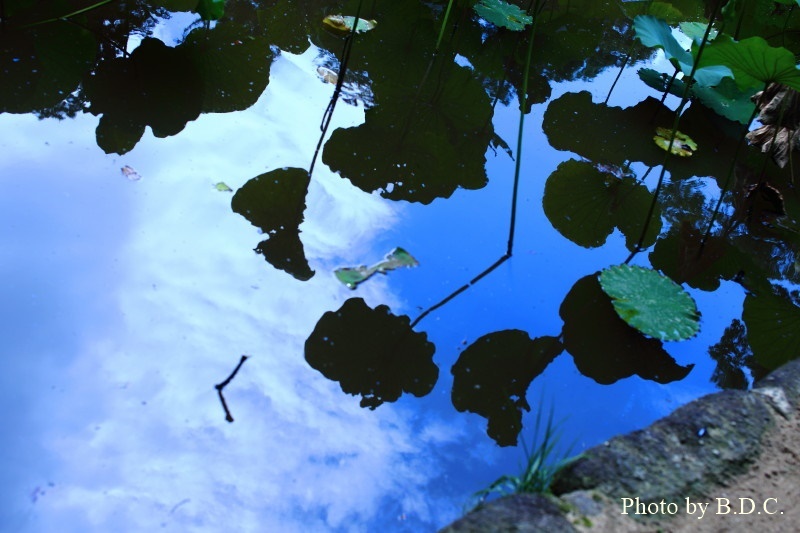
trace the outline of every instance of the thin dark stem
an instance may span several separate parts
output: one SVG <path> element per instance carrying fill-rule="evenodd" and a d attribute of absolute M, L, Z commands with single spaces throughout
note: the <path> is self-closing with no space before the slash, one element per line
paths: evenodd
<path fill-rule="evenodd" d="M 71 12 L 61 16 L 55 17 L 34 23 L 24 26 L 26 28 L 57 21 L 67 19 L 74 16 L 90 11 L 103 6 L 112 2 L 116 0 L 102 0 L 90 6 Z"/>
<path fill-rule="evenodd" d="M 341 93 L 351 53 L 352 45 L 357 31 L 363 0 L 360 0 L 354 17 L 353 26 L 349 35 L 345 39 L 341 60 L 334 92 L 324 113 L 320 126 L 321 134 L 315 149 L 313 157 L 309 169 L 309 178 L 311 177 L 333 115 L 334 110 Z"/>
<path fill-rule="evenodd" d="M 523 138 L 524 120 L 527 110 L 527 100 L 528 82 L 534 42 L 536 26 L 541 10 L 539 0 L 536 0 L 534 11 L 534 17 L 531 28 L 525 66 L 523 75 L 522 92 L 520 99 L 520 116 L 519 120 L 515 166 L 514 181 L 513 185 L 509 233 L 506 255 L 510 257 L 513 253 L 513 249 L 515 233 L 519 179 L 520 175 L 522 156 L 522 144 Z"/>
<path fill-rule="evenodd" d="M 712 28 L 713 21 L 715 20 L 721 4 L 721 0 L 718 0 L 715 5 L 714 10 L 709 20 L 705 33 L 701 42 L 689 76 L 689 81 L 685 86 L 680 104 L 675 112 L 669 143 L 666 150 L 659 177 L 647 215 L 639 238 L 631 253 L 623 263 L 627 264 L 634 258 L 636 254 L 642 251 L 642 246 L 651 222 L 661 191 L 666 173 L 666 168 L 676 136 L 682 112 L 689 99 L 692 82 L 699 65 Z"/>
<path fill-rule="evenodd" d="M 489 267 L 480 273 L 467 283 L 459 288 L 443 299 L 421 313 L 410 325 L 411 329 L 420 322 L 420 321 L 433 311 L 441 307 L 472 286 L 494 270 L 511 257 L 510 254 L 505 254 Z"/>
<path fill-rule="evenodd" d="M 231 381 L 236 375 L 243 364 L 248 359 L 248 355 L 242 355 L 239 362 L 231 374 L 222 382 L 216 385 L 215 386 L 220 400 L 226 416 L 226 420 L 231 424 L 234 420 L 227 405 L 226 401 L 223 395 L 223 390 Z"/>
<path fill-rule="evenodd" d="M 607 104 L 613 91 L 621 76 L 631 56 L 626 54 L 618 73 L 615 79 L 610 88 L 606 98 L 603 104 Z"/>
<path fill-rule="evenodd" d="M 661 98 L 660 103 L 663 105 L 675 80 L 676 80 L 677 76 L 680 71 L 676 68 L 671 78 L 667 84 Z"/>

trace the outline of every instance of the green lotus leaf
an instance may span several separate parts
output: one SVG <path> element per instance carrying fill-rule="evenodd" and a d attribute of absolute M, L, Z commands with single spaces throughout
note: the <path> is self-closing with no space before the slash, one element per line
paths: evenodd
<path fill-rule="evenodd" d="M 690 295 L 674 282 L 654 270 L 637 266 L 620 265 L 607 268 L 600 273 L 599 280 L 603 291 L 611 298 L 615 311 L 626 323 L 645 334 L 663 341 L 685 340 L 695 335 L 699 330 L 699 314 L 694 301 Z"/>
<path fill-rule="evenodd" d="M 474 7 L 475 12 L 484 19 L 499 27 L 506 28 L 513 31 L 519 31 L 524 30 L 525 26 L 532 23 L 533 19 L 517 6 L 506 2 L 502 0 L 480 0 Z"/>
<path fill-rule="evenodd" d="M 738 86 L 742 89 L 753 88 L 762 89 L 765 84 L 773 82 L 780 83 L 796 90 L 800 90 L 800 71 L 796 66 L 794 54 L 787 49 L 771 47 L 763 38 L 755 36 L 737 42 L 730 39 L 718 39 L 705 48 L 699 66 L 723 65 L 729 67 Z"/>
<path fill-rule="evenodd" d="M 634 20 L 634 27 L 637 37 L 645 46 L 662 48 L 667 59 L 671 61 L 676 62 L 685 73 L 690 73 L 694 61 L 690 53 L 682 47 L 672 34 L 671 28 L 662 20 L 650 15 L 639 15 Z"/>
<path fill-rule="evenodd" d="M 219 182 L 214 185 L 217 191 L 224 192 L 230 192 L 234 191 L 225 183 L 223 182 Z"/>
<path fill-rule="evenodd" d="M 337 35 L 346 35 L 352 32 L 355 21 L 355 17 L 351 16 L 333 15 L 328 15 L 323 20 L 323 24 L 325 28 Z M 374 29 L 377 25 L 376 20 L 368 20 L 363 18 L 359 18 L 356 28 L 356 33 L 363 33 Z"/>

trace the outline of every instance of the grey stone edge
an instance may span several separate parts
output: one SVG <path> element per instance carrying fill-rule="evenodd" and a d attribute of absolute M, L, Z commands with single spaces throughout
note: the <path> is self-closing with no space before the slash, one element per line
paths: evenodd
<path fill-rule="evenodd" d="M 442 529 L 439 533 L 492 532 L 542 532 L 555 533 L 576 531 L 566 515 L 570 510 L 589 517 L 600 512 L 601 503 L 635 496 L 645 503 L 666 501 L 681 504 L 686 497 L 708 494 L 727 480 L 746 471 L 758 458 L 763 440 L 776 428 L 778 417 L 790 418 L 800 402 L 800 358 L 782 366 L 760 381 L 750 391 L 728 390 L 706 395 L 683 406 L 644 429 L 614 438 L 585 452 L 582 457 L 560 472 L 552 487 L 553 495 L 523 494 L 504 497 L 482 506 Z"/>

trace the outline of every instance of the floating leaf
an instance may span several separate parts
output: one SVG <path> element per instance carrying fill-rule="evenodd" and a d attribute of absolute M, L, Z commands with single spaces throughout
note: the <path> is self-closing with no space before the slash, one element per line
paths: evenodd
<path fill-rule="evenodd" d="M 533 19 L 517 6 L 506 2 L 503 0 L 481 0 L 473 7 L 477 14 L 498 27 L 503 27 L 513 31 L 520 31 L 524 29 L 526 25 L 531 24 Z"/>
<path fill-rule="evenodd" d="M 691 156 L 697 148 L 697 144 L 687 135 L 675 130 L 674 139 L 670 147 L 670 140 L 672 136 L 672 131 L 666 128 L 658 127 L 657 132 L 653 139 L 657 146 L 676 155 L 683 157 Z"/>
<path fill-rule="evenodd" d="M 219 182 L 214 185 L 217 191 L 226 192 L 230 192 L 234 191 L 225 183 L 223 182 Z"/>
<path fill-rule="evenodd" d="M 141 179 L 141 175 L 139 175 L 137 171 L 131 167 L 126 165 L 121 168 L 121 172 L 128 180 L 133 181 L 137 181 Z"/>
<path fill-rule="evenodd" d="M 351 16 L 333 15 L 328 15 L 323 20 L 323 25 L 330 31 L 338 35 L 345 35 L 352 32 L 355 21 L 355 17 Z M 356 28 L 356 33 L 363 33 L 374 29 L 377 25 L 377 21 L 359 18 Z"/>
<path fill-rule="evenodd" d="M 690 295 L 672 280 L 651 269 L 635 266 L 619 265 L 603 270 L 599 277 L 600 284 L 604 292 L 611 298 L 615 311 L 626 323 L 647 335 L 664 341 L 689 339 L 699 331 L 699 315 L 694 301 Z"/>
<path fill-rule="evenodd" d="M 680 366 L 665 350 L 661 341 L 646 337 L 625 323 L 615 311 L 611 301 L 601 288 L 596 275 L 589 275 L 578 280 L 570 290 L 560 307 L 559 314 L 564 322 L 562 336 L 565 349 L 572 355 L 575 365 L 582 374 L 602 384 L 610 384 L 633 375 L 662 384 L 678 381 L 686 377 L 694 365 Z"/>
<path fill-rule="evenodd" d="M 336 269 L 334 273 L 338 279 L 350 289 L 355 289 L 359 284 L 367 279 L 377 272 L 384 274 L 389 271 L 402 267 L 416 267 L 419 263 L 407 251 L 402 248 L 398 247 L 388 254 L 383 261 L 371 267 L 361 266 Z"/>
<path fill-rule="evenodd" d="M 325 67 L 321 66 L 317 68 L 317 72 L 324 82 L 332 84 L 336 84 L 338 80 L 338 74 L 334 71 Z"/>

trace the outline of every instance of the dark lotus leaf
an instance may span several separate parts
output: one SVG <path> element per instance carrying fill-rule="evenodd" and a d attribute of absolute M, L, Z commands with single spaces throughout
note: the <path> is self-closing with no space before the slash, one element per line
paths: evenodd
<path fill-rule="evenodd" d="M 522 412 L 531 410 L 526 398 L 527 389 L 534 378 L 542 373 L 551 361 L 564 350 L 561 344 L 555 337 L 541 337 L 532 340 L 526 332 L 518 330 L 505 330 L 485 335 L 478 339 L 465 350 L 451 369 L 454 379 L 452 393 L 453 404 L 459 412 L 470 411 L 488 419 L 487 434 L 501 446 L 516 445 L 519 432 L 522 428 Z"/>
<path fill-rule="evenodd" d="M 231 204 L 233 211 L 243 216 L 269 237 L 260 243 L 254 251 L 263 255 L 268 262 L 278 269 L 286 271 L 298 280 L 304 281 L 310 279 L 314 273 L 309 267 L 299 236 L 299 226 L 303 221 L 303 215 L 305 208 L 305 198 L 310 180 L 307 170 L 296 168 L 285 168 L 271 171 L 251 179 L 234 194 Z"/>
<path fill-rule="evenodd" d="M 403 200 L 427 204 L 438 198 L 448 198 L 457 188 L 478 189 L 486 186 L 485 153 L 494 135 L 488 96 L 469 70 L 453 65 L 438 91 L 437 96 L 414 103 L 400 97 L 392 101 L 382 100 L 377 83 L 375 90 L 379 105 L 366 111 L 365 123 L 357 127 L 337 129 L 326 144 L 322 161 L 362 190 L 369 192 L 380 190 L 382 196 L 394 200 Z M 475 112 L 480 112 L 483 116 L 475 118 Z"/>
<path fill-rule="evenodd" d="M 380 21 L 377 29 L 358 36 L 347 68 L 368 70 L 376 105 L 366 111 L 364 125 L 334 131 L 323 152 L 323 162 L 366 192 L 380 191 L 385 198 L 428 204 L 437 198 L 449 198 L 457 188 L 476 189 L 484 187 L 488 181 L 485 168 L 486 152 L 494 136 L 491 102 L 481 82 L 472 70 L 455 64 L 453 52 L 433 54 L 438 27 L 429 8 L 418 2 L 387 2 L 372 17 Z M 404 20 L 405 24 L 380 24 L 381 19 Z"/>
<path fill-rule="evenodd" d="M 634 106 L 625 109 L 592 103 L 591 93 L 585 92 L 567 93 L 550 103 L 544 115 L 543 128 L 551 145 L 556 149 L 573 152 L 596 163 L 609 164 L 622 166 L 625 162 L 640 161 L 649 166 L 660 166 L 664 160 L 664 152 L 653 143 L 652 139 L 657 127 L 672 128 L 673 112 L 652 98 L 648 98 Z M 698 148 L 691 158 L 670 157 L 668 168 L 672 179 L 684 179 L 696 176 L 713 176 L 722 184 L 727 176 L 727 166 L 719 162 L 733 160 L 736 142 L 731 142 L 731 137 L 744 126 L 721 117 L 704 106 L 691 106 L 682 116 L 680 129 L 697 143 Z"/>
<path fill-rule="evenodd" d="M 743 369 L 748 368 L 755 377 L 759 372 L 758 366 L 755 362 L 752 351 L 746 336 L 746 329 L 741 320 L 734 319 L 724 332 L 720 340 L 708 349 L 709 355 L 716 361 L 717 365 L 711 377 L 711 381 L 721 388 L 747 390 L 749 383 L 748 378 Z"/>
<path fill-rule="evenodd" d="M 644 221 L 648 214 L 653 197 L 646 187 L 637 183 L 632 177 L 618 177 L 610 173 L 599 170 L 596 165 L 586 162 L 570 160 L 560 164 L 546 181 L 543 201 L 544 212 L 553 226 L 564 236 L 579 245 L 588 248 L 602 246 L 616 225 L 625 236 L 627 248 L 633 250 L 637 243 Z M 661 210 L 656 208 L 645 239 L 642 244 L 646 247 L 654 243 L 661 229 Z"/>
<path fill-rule="evenodd" d="M 383 403 L 396 401 L 404 392 L 420 397 L 429 393 L 437 381 L 439 370 L 432 360 L 435 348 L 424 333 L 418 333 L 411 329 L 409 316 L 394 316 L 386 305 L 379 305 L 373 310 L 360 298 L 351 298 L 346 301 L 339 310 L 326 312 L 320 319 L 305 344 L 305 357 L 308 363 L 330 380 L 339 382 L 344 393 L 362 396 L 360 406 L 374 409 Z"/>
<path fill-rule="evenodd" d="M 84 74 L 91 67 L 97 52 L 97 44 L 91 32 L 75 25 L 61 22 L 25 29 L 14 26 L 4 21 L 0 33 L 0 71 L 2 75 L 0 86 L 0 112 L 26 113 L 54 106 L 63 100 L 78 87 Z"/>
<path fill-rule="evenodd" d="M 747 336 L 757 362 L 769 369 L 774 369 L 787 362 L 800 357 L 800 306 L 784 288 L 777 286 L 770 287 L 767 285 L 749 293 L 745 298 L 742 317 L 747 329 Z"/>
<path fill-rule="evenodd" d="M 255 103 L 268 84 L 270 66 L 273 59 L 269 41 L 266 37 L 252 36 L 246 28 L 228 23 L 219 23 L 211 31 L 201 27 L 190 33 L 181 47 L 185 47 L 202 80 L 203 85 L 203 112 L 228 112 L 246 109 Z"/>
<path fill-rule="evenodd" d="M 712 235 L 707 240 L 700 254 L 703 233 L 696 229 L 689 221 L 683 220 L 680 225 L 673 226 L 667 234 L 659 238 L 649 258 L 653 267 L 661 271 L 679 284 L 686 283 L 692 287 L 707 291 L 713 291 L 720 287 L 720 280 L 730 280 L 749 263 L 724 237 Z"/>
<path fill-rule="evenodd" d="M 575 364 L 581 373 L 601 384 L 610 384 L 635 374 L 642 378 L 664 384 L 683 379 L 695 365 L 681 366 L 663 349 L 662 342 L 645 336 L 625 323 L 617 314 L 609 298 L 603 291 L 595 275 L 589 275 L 578 280 L 562 302 L 559 313 L 564 322 L 562 334 L 565 349 L 573 356 Z"/>
<path fill-rule="evenodd" d="M 122 126 L 130 125 L 132 131 L 139 131 L 148 124 L 157 138 L 178 134 L 188 122 L 199 117 L 203 101 L 202 80 L 186 48 L 170 48 L 156 38 L 146 38 L 128 57 L 111 59 L 100 63 L 95 75 L 87 78 L 85 82 L 86 95 L 91 102 L 90 111 L 96 115 L 103 114 L 102 121 L 112 123 L 113 127 L 105 124 L 98 133 L 110 130 L 118 131 Z M 128 144 L 114 145 L 115 136 L 98 138 L 98 143 L 108 153 L 126 153 L 130 148 Z M 117 135 L 129 141 L 134 135 Z"/>

